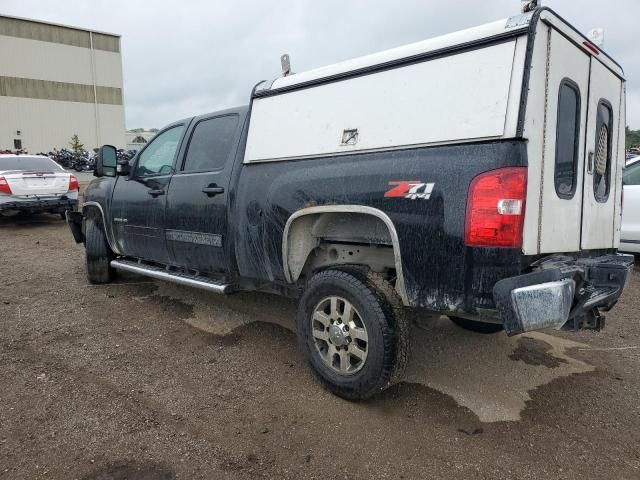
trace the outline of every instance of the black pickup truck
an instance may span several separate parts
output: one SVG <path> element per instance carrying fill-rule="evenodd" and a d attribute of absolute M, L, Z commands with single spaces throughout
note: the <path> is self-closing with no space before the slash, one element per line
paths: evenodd
<path fill-rule="evenodd" d="M 67 216 L 75 241 L 85 243 L 89 282 L 112 282 L 118 269 L 221 293 L 258 290 L 300 298 L 297 329 L 300 344 L 315 371 L 334 393 L 350 399 L 368 398 L 399 378 L 406 363 L 409 328 L 406 312 L 447 315 L 461 327 L 484 333 L 505 332 L 510 335 L 543 328 L 599 328 L 625 286 L 634 258 L 617 254 L 621 192 L 619 173 L 625 157 L 614 132 L 625 132 L 617 114 L 624 90 L 621 69 L 603 52 L 598 52 L 572 27 L 547 9 L 538 10 L 479 28 L 309 72 L 286 76 L 253 89 L 250 105 L 183 120 L 165 127 L 129 164 L 117 164 L 116 148 L 103 145 L 81 209 Z M 584 60 L 584 68 L 553 61 L 554 68 L 576 71 L 545 72 L 550 62 L 539 59 L 556 53 Z M 589 80 L 598 96 L 588 116 L 577 114 Z M 448 111 L 432 113 L 426 106 L 444 103 Z M 538 40 L 557 36 L 552 50 Z M 561 119 L 551 127 L 540 128 L 544 119 Z"/>

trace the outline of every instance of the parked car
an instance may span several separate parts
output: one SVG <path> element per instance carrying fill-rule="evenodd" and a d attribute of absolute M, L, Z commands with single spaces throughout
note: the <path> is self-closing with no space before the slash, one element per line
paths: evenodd
<path fill-rule="evenodd" d="M 627 165 L 623 172 L 624 205 L 622 211 L 622 218 L 620 251 L 637 253 L 640 254 L 640 157 L 637 157 L 631 161 Z"/>
<path fill-rule="evenodd" d="M 634 155 L 636 156 L 627 157 L 626 164 L 627 166 L 632 164 L 639 160 L 640 160 L 640 156 Z"/>
<path fill-rule="evenodd" d="M 55 162 L 49 158 L 44 156 L 6 154 L 0 156 L 0 215 L 10 216 L 20 213 L 38 213 L 42 212 L 57 213 L 64 217 L 65 211 L 75 209 L 78 201 L 79 184 L 75 176 L 67 172 Z"/>
<path fill-rule="evenodd" d="M 225 294 L 245 290 L 261 290 L 299 298 L 297 333 L 301 347 L 316 373 L 334 393 L 350 399 L 368 398 L 399 378 L 406 363 L 410 332 L 405 314 L 407 308 L 429 315 L 447 314 L 462 327 L 483 332 L 505 331 L 510 335 L 550 327 L 572 329 L 603 327 L 605 311 L 617 302 L 633 264 L 633 255 L 617 255 L 625 129 L 621 114 L 625 92 L 622 68 L 552 10 L 542 8 L 495 23 L 260 84 L 253 91 L 250 105 L 178 121 L 162 129 L 128 165 L 118 165 L 116 147 L 102 146 L 82 210 L 67 215 L 74 239 L 85 244 L 88 280 L 94 283 L 109 283 L 122 270 Z"/>

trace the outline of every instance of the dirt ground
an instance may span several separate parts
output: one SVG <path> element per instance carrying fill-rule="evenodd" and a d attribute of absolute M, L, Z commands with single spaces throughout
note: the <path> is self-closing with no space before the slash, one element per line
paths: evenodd
<path fill-rule="evenodd" d="M 64 223 L 58 217 L 43 215 L 28 219 L 0 219 L 0 479 L 129 480 L 279 478 L 365 479 L 490 478 L 535 479 L 640 478 L 640 276 L 637 272 L 619 305 L 608 316 L 608 327 L 602 332 L 561 333 L 546 332 L 508 338 L 503 334 L 484 336 L 460 330 L 445 318 L 422 322 L 413 329 L 413 356 L 406 380 L 367 403 L 351 403 L 332 396 L 321 387 L 302 360 L 292 331 L 295 302 L 266 294 L 246 293 L 224 297 L 133 276 L 121 276 L 115 285 L 89 286 L 84 275 L 83 248 L 74 244 Z"/>

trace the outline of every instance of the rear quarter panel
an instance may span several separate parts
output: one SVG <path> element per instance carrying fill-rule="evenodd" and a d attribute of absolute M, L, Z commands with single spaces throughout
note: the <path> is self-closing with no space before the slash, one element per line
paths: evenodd
<path fill-rule="evenodd" d="M 477 174 L 505 166 L 526 166 L 526 147 L 522 141 L 504 141 L 462 145 L 411 149 L 312 159 L 243 164 L 234 205 L 236 257 L 240 276 L 285 283 L 282 259 L 283 230 L 289 217 L 299 209 L 321 205 L 362 205 L 379 209 L 390 217 L 398 234 L 407 296 L 411 305 L 442 311 L 462 311 L 473 313 L 479 308 L 493 308 L 492 286 L 498 279 L 520 273 L 520 249 L 497 249 L 469 248 L 464 246 L 464 229 L 467 193 L 470 182 Z M 385 193 L 394 187 L 389 182 L 414 181 L 436 184 L 429 199 L 385 198 Z"/>

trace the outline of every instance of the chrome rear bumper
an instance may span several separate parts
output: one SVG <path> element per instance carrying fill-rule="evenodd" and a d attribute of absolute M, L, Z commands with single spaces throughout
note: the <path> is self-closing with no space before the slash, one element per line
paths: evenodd
<path fill-rule="evenodd" d="M 538 264 L 534 272 L 527 274 L 502 280 L 496 283 L 494 290 L 494 298 L 507 334 L 514 335 L 528 331 L 549 328 L 600 328 L 604 323 L 604 317 L 600 315 L 600 310 L 606 311 L 614 306 L 626 285 L 634 263 L 634 256 L 618 254 L 592 258 L 552 257 Z"/>

